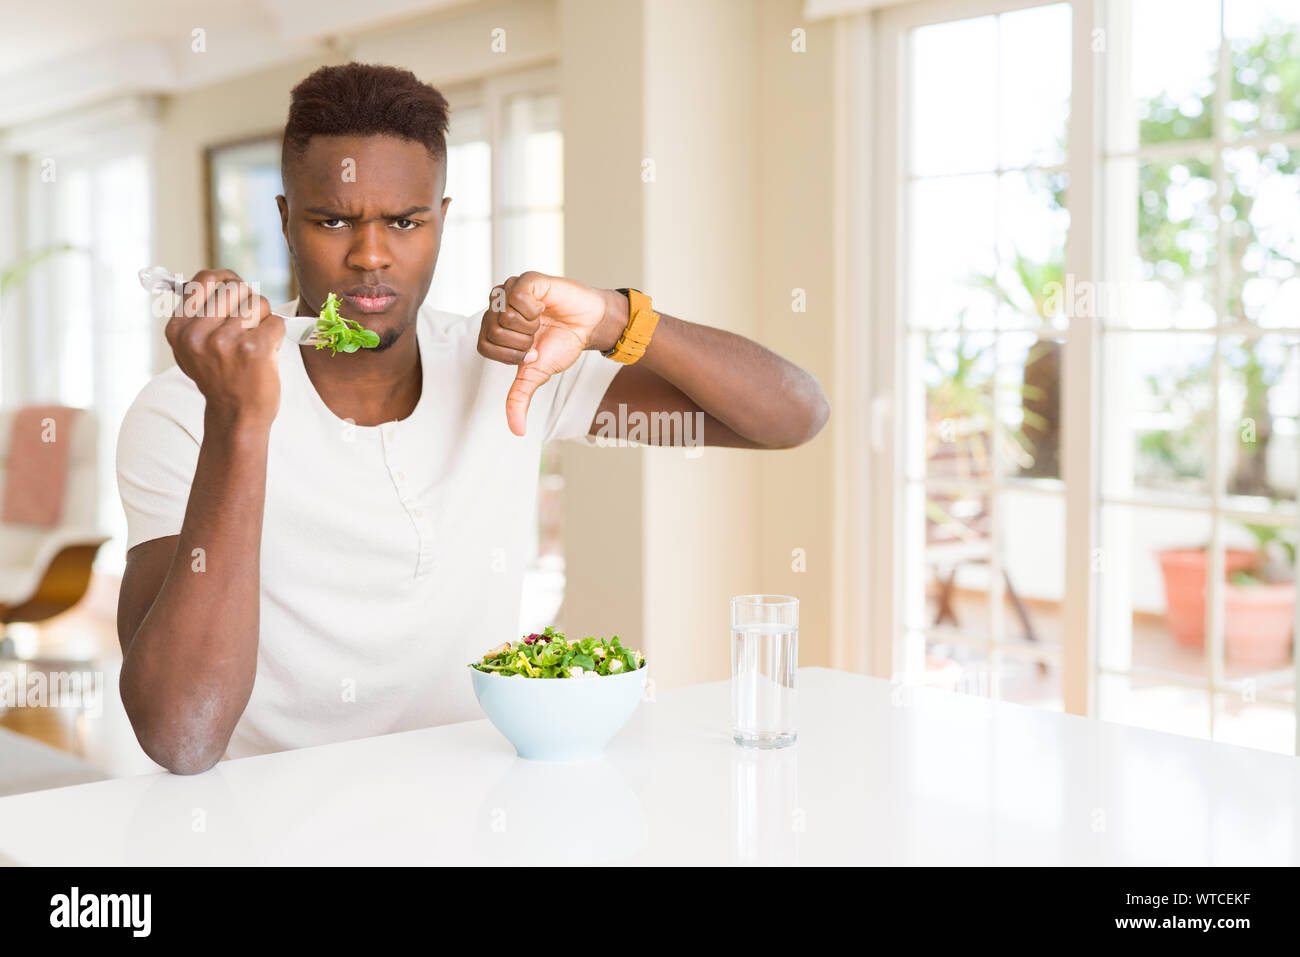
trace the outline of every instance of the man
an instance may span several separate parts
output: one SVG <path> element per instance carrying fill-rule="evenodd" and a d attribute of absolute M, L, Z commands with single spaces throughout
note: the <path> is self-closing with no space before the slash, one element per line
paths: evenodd
<path fill-rule="evenodd" d="M 447 104 L 441 94 L 401 69 L 352 63 L 318 70 L 294 89 L 281 153 L 285 194 L 276 199 L 301 296 L 278 312 L 315 317 L 329 292 L 342 294 L 341 313 L 379 335 L 378 347 L 338 355 L 285 340 L 283 322 L 231 272 L 205 271 L 194 276 L 166 331 L 177 365 L 148 382 L 126 415 L 118 445 L 118 482 L 128 521 L 128 552 L 118 611 L 122 698 L 143 749 L 177 774 L 200 772 L 225 756 L 236 757 L 470 719 L 478 716 L 465 664 L 515 635 L 543 444 L 654 413 L 703 414 L 703 444 L 759 449 L 788 448 L 813 438 L 830 414 L 824 394 L 812 376 L 746 338 L 651 311 L 640 292 L 596 289 L 568 279 L 526 272 L 493 289 L 482 318 L 449 315 L 422 306 L 434 272 L 445 218 Z"/>

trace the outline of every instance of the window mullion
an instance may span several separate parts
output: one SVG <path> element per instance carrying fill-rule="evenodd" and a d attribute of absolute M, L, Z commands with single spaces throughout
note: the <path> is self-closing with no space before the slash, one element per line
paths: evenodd
<path fill-rule="evenodd" d="M 1071 316 L 1066 334 L 1062 375 L 1062 474 L 1065 484 L 1066 528 L 1064 622 L 1064 711 L 1084 715 L 1095 714 L 1096 694 L 1094 637 L 1097 581 L 1093 571 L 1093 554 L 1096 541 L 1096 411 L 1097 331 L 1091 316 Z M 1071 217 L 1066 255 L 1066 274 L 1088 284 L 1098 279 L 1098 212 L 1101 180 L 1100 113 L 1101 66 L 1106 60 L 1093 51 L 1101 0 L 1073 0 L 1072 67 L 1067 206 Z"/>
<path fill-rule="evenodd" d="M 489 186 L 490 202 L 489 211 L 492 261 L 491 274 L 493 282 L 503 282 L 507 277 L 502 271 L 505 260 L 505 232 L 503 212 L 503 184 L 506 173 L 505 166 L 503 100 L 498 88 L 489 83 L 485 85 L 483 101 L 487 120 L 490 163 L 490 181 Z"/>
<path fill-rule="evenodd" d="M 1206 620 L 1206 658 L 1208 723 L 1210 740 L 1214 740 L 1215 722 L 1215 689 L 1224 685 L 1224 590 L 1223 481 L 1221 442 L 1220 392 L 1223 380 L 1224 325 L 1228 308 L 1228 233 L 1220 216 L 1216 216 L 1215 308 L 1216 320 L 1212 366 L 1210 477 L 1211 545 L 1208 567 L 1209 587 Z M 1217 59 L 1212 136 L 1216 211 L 1223 208 L 1228 185 L 1223 153 L 1227 115 L 1226 104 L 1231 92 L 1231 62 L 1224 27 L 1224 5 L 1220 3 L 1219 46 Z"/>

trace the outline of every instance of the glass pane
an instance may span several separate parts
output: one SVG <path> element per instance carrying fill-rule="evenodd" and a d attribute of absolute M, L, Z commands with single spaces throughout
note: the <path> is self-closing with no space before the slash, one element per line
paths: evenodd
<path fill-rule="evenodd" d="M 278 137 L 270 137 L 253 143 L 214 148 L 208 155 L 211 181 L 213 221 L 210 225 L 216 260 L 211 267 L 230 269 L 259 286 L 259 292 L 274 305 L 288 301 L 291 296 L 290 264 L 275 197 L 283 192 L 280 165 L 280 141 Z"/>
<path fill-rule="evenodd" d="M 492 285 L 491 152 L 487 141 L 462 139 L 476 132 L 481 134 L 481 110 L 471 109 L 458 114 L 454 124 L 460 135 L 460 142 L 453 138 L 448 147 L 447 180 L 445 194 L 452 199 L 446 218 L 434 277 L 426 301 L 435 308 L 462 315 L 485 311 Z"/>
<path fill-rule="evenodd" d="M 927 474 L 934 477 L 966 479 L 988 477 L 993 470 L 993 393 L 997 368 L 996 339 L 992 333 L 937 333 L 927 336 L 923 369 L 909 371 L 923 379 L 926 387 L 925 469 Z"/>
<path fill-rule="evenodd" d="M 70 243 L 74 248 L 71 252 L 56 256 L 47 262 L 54 281 L 53 290 L 62 320 L 53 329 L 59 340 L 56 356 L 58 397 L 65 405 L 89 409 L 94 403 L 95 371 L 94 324 L 100 317 L 92 287 L 94 276 L 93 261 L 86 255 L 95 239 L 90 228 L 95 219 L 87 213 L 92 207 L 92 171 L 82 168 L 61 170 L 60 189 L 55 192 L 54 213 L 56 242 Z M 95 194 L 101 208 L 111 201 L 96 189 Z"/>
<path fill-rule="evenodd" d="M 1006 333 L 998 336 L 997 437 L 997 462 L 999 474 L 1009 477 L 1028 478 L 1060 478 L 1060 452 L 1062 445 L 1062 421 L 1060 395 L 1064 342 L 1060 340 L 1048 340 L 1024 333 Z"/>
<path fill-rule="evenodd" d="M 1157 282 L 1165 288 L 1168 313 L 1163 316 L 1167 321 L 1158 324 L 1185 328 L 1206 326 L 1213 322 L 1214 271 L 1217 261 L 1217 218 L 1214 203 L 1216 189 L 1208 156 L 1183 160 L 1140 164 L 1139 170 L 1139 194 L 1137 252 L 1142 264 L 1140 279 Z M 1155 317 L 1135 317 L 1137 325 L 1148 328 L 1156 327 Z"/>
<path fill-rule="evenodd" d="M 1249 679 L 1257 681 L 1263 676 L 1275 675 L 1294 689 L 1293 642 L 1297 591 L 1293 563 L 1284 558 L 1281 548 L 1268 548 L 1261 555 L 1256 539 L 1238 526 L 1225 529 L 1228 545 L 1225 557 L 1229 574 L 1223 593 L 1224 673 L 1229 680 Z M 1295 541 L 1294 530 L 1289 528 L 1287 537 L 1292 548 Z M 1273 685 L 1274 694 L 1281 689 Z"/>
<path fill-rule="evenodd" d="M 493 181 L 497 190 L 495 252 L 493 282 L 530 270 L 563 276 L 563 153 L 559 97 L 552 93 L 525 93 L 506 97 L 502 111 L 497 174 Z M 564 627 L 560 619 L 564 585 L 563 536 L 563 480 L 560 472 L 561 450 L 547 449 L 539 465 L 541 478 L 537 551 L 525 575 L 521 629 L 538 632 L 551 623 Z"/>
<path fill-rule="evenodd" d="M 1206 678 L 1205 636 L 1208 551 L 1212 529 L 1209 514 L 1170 509 L 1102 505 L 1098 549 L 1091 562 L 1100 594 L 1097 657 L 1099 667 L 1110 670 L 1149 669 L 1199 679 Z M 1226 567 L 1231 569 L 1240 557 L 1229 551 Z"/>
<path fill-rule="evenodd" d="M 1295 745 L 1296 722 L 1294 706 L 1276 703 L 1253 701 L 1251 695 L 1229 694 L 1216 694 L 1213 740 L 1292 755 L 1296 754 Z"/>
<path fill-rule="evenodd" d="M 993 175 L 915 181 L 909 188 L 907 324 L 920 328 L 992 328 L 997 318 L 998 298 L 987 294 L 989 279 L 998 271 L 997 239 L 998 181 Z"/>
<path fill-rule="evenodd" d="M 1160 493 L 1163 498 L 1207 499 L 1212 427 L 1212 369 L 1214 338 L 1182 333 L 1114 334 L 1103 336 L 1100 376 L 1102 490 L 1109 496 Z"/>
<path fill-rule="evenodd" d="M 1093 314 L 1111 324 L 1137 328 L 1208 328 L 1216 323 L 1217 222 L 1212 156 L 1208 153 L 1181 159 L 1141 162 L 1134 159 L 1113 160 L 1106 165 L 1104 190 L 1107 215 L 1101 224 L 1104 238 L 1103 267 L 1107 281 L 1096 289 L 1080 289 L 1075 298 L 1090 294 L 1086 309 L 1080 303 L 1076 313 Z"/>
<path fill-rule="evenodd" d="M 998 497 L 999 509 L 996 518 L 999 534 L 996 544 L 1001 554 L 1001 623 L 995 635 L 990 614 L 990 590 L 993 586 L 991 558 L 995 544 L 992 534 L 994 519 L 988 494 L 946 485 L 925 490 L 924 548 L 912 549 L 924 557 L 925 603 L 912 605 L 903 623 L 910 629 L 946 630 L 970 641 L 983 642 L 991 636 L 997 641 L 1049 653 L 1060 653 L 1063 634 L 1062 603 L 1064 596 L 1064 503 L 1061 497 L 1029 492 L 1005 492 Z"/>
<path fill-rule="evenodd" d="M 1002 626 L 994 636 L 996 641 L 1060 655 L 1063 648 L 1064 620 L 1066 528 L 1064 498 L 1060 495 L 1031 492 L 1007 491 L 997 498 L 998 545 L 1003 571 Z"/>
<path fill-rule="evenodd" d="M 1131 4 L 1115 5 L 1118 16 L 1126 6 L 1132 12 L 1129 21 L 1120 20 L 1109 33 L 1128 75 L 1132 101 L 1113 103 L 1111 151 L 1132 149 L 1132 134 L 1136 131 L 1142 145 L 1174 141 L 1206 139 L 1212 135 L 1220 14 L 1218 0 L 1135 0 Z"/>
<path fill-rule="evenodd" d="M 1005 168 L 1033 165 L 1056 165 L 1064 162 L 1071 87 L 1071 12 L 1069 4 L 1060 4 L 1009 13 L 997 18 L 1000 31 L 998 55 L 1000 164 Z"/>
<path fill-rule="evenodd" d="M 1230 322 L 1250 322 L 1266 327 L 1300 327 L 1300 280 L 1296 265 L 1300 258 L 1300 178 L 1297 174 L 1297 153 L 1279 143 L 1262 150 L 1251 148 L 1224 151 L 1224 165 L 1229 181 L 1227 203 L 1222 214 L 1227 237 L 1228 297 L 1225 319 Z M 1296 61 L 1296 72 L 1300 75 L 1300 60 Z"/>
<path fill-rule="evenodd" d="M 111 464 L 115 459 L 118 431 L 129 406 L 151 375 L 152 347 L 161 325 L 152 316 L 147 298 L 142 301 L 135 275 L 139 265 L 150 260 L 150 227 L 151 183 L 149 163 L 144 155 L 134 154 L 109 159 L 96 167 L 91 198 L 95 228 L 92 257 L 76 257 L 84 274 L 86 300 L 95 322 L 94 406 L 98 419 L 98 462 Z M 111 537 L 96 558 L 96 569 L 117 574 L 125 560 L 126 525 L 113 467 L 98 468 L 98 526 Z M 283 253 L 287 247 L 277 231 L 274 238 Z"/>
<path fill-rule="evenodd" d="M 1286 513 L 1276 511 L 1253 522 L 1229 517 L 1223 518 L 1226 578 L 1221 599 L 1224 637 L 1224 673 L 1229 680 L 1245 680 L 1265 697 L 1294 696 L 1293 644 L 1297 591 L 1295 562 L 1297 537 L 1293 503 Z"/>
<path fill-rule="evenodd" d="M 998 676 L 990 666 L 987 654 L 981 649 L 931 638 L 925 642 L 925 657 L 924 684 L 941 690 L 992 698 L 996 698 L 998 694 Z"/>
<path fill-rule="evenodd" d="M 540 468 L 539 515 L 539 538 L 538 549 L 541 556 L 559 558 L 562 568 L 563 556 L 563 493 L 565 484 L 562 469 L 561 444 L 553 443 L 543 447 Z"/>
<path fill-rule="evenodd" d="M 998 244 L 999 262 L 995 274 L 978 274 L 980 286 L 992 294 L 999 304 L 998 327 L 1007 329 L 1039 328 L 1046 322 L 1061 329 L 1066 324 L 1065 279 L 1065 249 L 1069 220 L 1065 207 L 1066 175 L 1031 171 L 1005 174 L 999 179 Z"/>
<path fill-rule="evenodd" d="M 1098 716 L 1103 720 L 1206 739 L 1210 736 L 1209 722 L 1210 712 L 1209 695 L 1206 691 L 1125 676 L 1102 675 L 1098 684 Z"/>
<path fill-rule="evenodd" d="M 1229 507 L 1248 511 L 1296 513 L 1297 467 L 1300 457 L 1297 429 L 1300 424 L 1300 336 L 1264 335 L 1254 339 L 1235 336 L 1223 340 L 1224 359 L 1220 389 L 1220 461 Z"/>
<path fill-rule="evenodd" d="M 1060 664 L 1036 661 L 1016 655 L 995 653 L 998 692 L 1001 700 L 1060 712 L 1064 711 L 1063 671 Z"/>
<path fill-rule="evenodd" d="M 911 110 L 907 111 L 911 126 L 909 172 L 916 177 L 993 170 L 997 161 L 997 87 L 998 41 L 996 19 L 991 16 L 922 27 L 911 34 L 909 80 Z M 961 77 L 961 82 L 953 82 L 954 71 Z"/>
<path fill-rule="evenodd" d="M 554 94 L 527 94 L 509 97 L 505 103 L 502 148 L 501 206 L 507 210 L 554 208 L 563 204 L 563 163 L 559 97 Z"/>
<path fill-rule="evenodd" d="M 1227 108 L 1229 127 L 1233 132 L 1246 135 L 1273 134 L 1300 129 L 1300 10 L 1294 0 L 1230 0 L 1225 10 L 1225 30 L 1231 58 L 1232 92 Z"/>
<path fill-rule="evenodd" d="M 445 194 L 453 200 L 448 208 L 447 221 L 485 219 L 491 214 L 491 157 L 489 145 L 483 140 L 448 147 L 448 164 Z"/>
<path fill-rule="evenodd" d="M 906 627 L 950 630 L 972 640 L 987 641 L 989 633 L 988 592 L 988 564 L 991 553 L 991 517 L 987 495 L 954 487 L 925 490 L 924 560 L 925 602 L 922 616 L 912 615 L 905 619 Z"/>
<path fill-rule="evenodd" d="M 553 275 L 563 275 L 563 222 L 561 212 L 532 212 L 502 216 L 502 276 L 515 275 L 528 270 L 535 270 Z"/>
<path fill-rule="evenodd" d="M 494 281 L 491 274 L 491 226 L 488 220 L 454 220 L 449 216 L 444 230 L 435 273 L 426 301 L 435 308 L 460 315 L 481 314 L 487 309 L 490 292 Z"/>

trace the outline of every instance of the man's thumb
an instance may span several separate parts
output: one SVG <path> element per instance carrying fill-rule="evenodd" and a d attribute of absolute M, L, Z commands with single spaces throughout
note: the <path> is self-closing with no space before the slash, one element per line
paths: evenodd
<path fill-rule="evenodd" d="M 518 436 L 525 436 L 528 411 L 531 399 L 536 390 L 550 378 L 550 374 L 532 365 L 520 365 L 506 399 L 506 409 L 508 425 L 513 433 Z"/>

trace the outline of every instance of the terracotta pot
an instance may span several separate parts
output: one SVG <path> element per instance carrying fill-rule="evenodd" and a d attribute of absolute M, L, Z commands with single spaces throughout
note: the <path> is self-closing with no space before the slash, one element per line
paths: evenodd
<path fill-rule="evenodd" d="M 1294 582 L 1273 583 L 1245 586 L 1225 582 L 1224 619 L 1225 659 L 1233 663 L 1265 668 L 1285 664 L 1290 654 L 1297 591 Z M 1188 647 L 1199 648 L 1204 646 L 1206 585 L 1208 578 L 1208 552 L 1203 549 L 1171 549 L 1158 553 L 1165 586 L 1167 623 L 1175 642 Z M 1244 549 L 1227 549 L 1225 555 L 1225 577 L 1250 569 L 1257 561 L 1256 552 Z"/>
<path fill-rule="evenodd" d="M 1264 669 L 1285 665 L 1290 657 L 1297 589 L 1294 581 L 1246 586 L 1229 584 L 1225 587 L 1225 658 L 1236 664 L 1247 665 Z"/>
<path fill-rule="evenodd" d="M 1200 548 L 1162 550 L 1157 553 L 1164 580 L 1166 603 L 1166 619 L 1175 642 L 1182 645 L 1199 648 L 1204 644 L 1205 622 L 1205 595 L 1208 578 L 1208 550 Z M 1254 565 L 1256 561 L 1256 553 L 1246 549 L 1227 549 L 1225 555 L 1225 579 Z"/>

